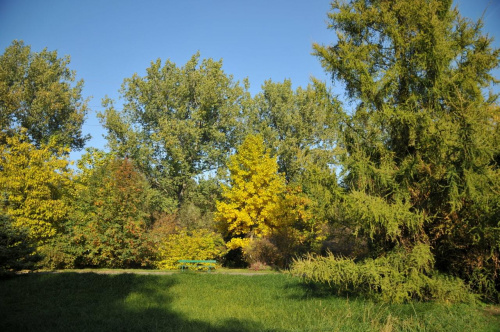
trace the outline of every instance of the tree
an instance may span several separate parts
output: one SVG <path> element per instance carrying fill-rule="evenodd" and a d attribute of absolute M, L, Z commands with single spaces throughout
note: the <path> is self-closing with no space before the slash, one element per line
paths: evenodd
<path fill-rule="evenodd" d="M 298 253 L 298 246 L 306 246 L 312 242 L 320 241 L 321 226 L 310 214 L 307 208 L 310 201 L 305 197 L 300 196 L 297 189 L 287 188 L 284 175 L 279 173 L 276 158 L 271 157 L 265 148 L 262 137 L 257 135 L 249 135 L 238 149 L 237 153 L 231 157 L 228 166 L 230 173 L 230 186 L 223 186 L 223 200 L 217 202 L 216 207 L 215 219 L 228 240 L 227 247 L 233 250 L 241 248 L 251 264 L 255 258 L 250 257 L 254 251 L 260 251 L 258 239 L 265 239 L 271 243 L 262 242 L 270 248 L 277 253 L 269 258 L 276 264 L 283 266 L 287 263 L 291 256 Z"/>
<path fill-rule="evenodd" d="M 64 155 L 67 151 L 58 147 L 54 139 L 47 144 L 42 144 L 40 148 L 30 143 L 28 137 L 23 133 L 10 137 L 6 137 L 6 143 L 0 146 L 0 192 L 2 199 L 0 206 L 2 213 L 10 219 L 13 227 L 27 232 L 29 240 L 37 246 L 41 245 L 58 233 L 66 219 L 70 208 L 64 198 L 71 185 L 72 173 L 68 168 L 69 163 Z"/>
<path fill-rule="evenodd" d="M 240 115 L 240 104 L 244 89 L 222 70 L 222 61 L 207 60 L 199 61 L 199 54 L 195 54 L 183 67 L 177 67 L 172 61 L 166 61 L 163 67 L 160 59 L 152 63 L 144 77 L 135 75 L 125 80 L 120 93 L 126 101 L 123 112 L 119 113 L 113 106 L 110 100 L 105 101 L 106 111 L 101 116 L 107 129 L 110 147 L 121 156 L 128 156 L 137 162 L 141 170 L 148 178 L 152 187 L 161 192 L 163 197 L 174 199 L 179 206 L 184 201 L 191 182 L 196 178 L 225 164 L 226 159 L 234 145 L 238 135 L 238 119 Z"/>
<path fill-rule="evenodd" d="M 143 175 L 136 170 L 132 162 L 128 159 L 110 159 L 103 156 L 97 160 L 107 160 L 84 177 L 85 182 L 81 184 L 81 188 L 76 199 L 71 225 L 68 230 L 69 237 L 73 248 L 77 266 L 124 267 L 133 267 L 149 265 L 151 251 L 146 232 L 148 216 L 148 185 Z"/>
<path fill-rule="evenodd" d="M 500 213 L 500 174 L 496 158 L 500 147 L 494 143 L 499 111 L 496 94 L 486 92 L 496 80 L 491 75 L 491 70 L 498 67 L 500 50 L 491 48 L 491 39 L 481 33 L 482 23 L 470 21 L 461 17 L 448 0 L 386 1 L 337 1 L 332 3 L 330 28 L 337 31 L 337 43 L 332 46 L 314 45 L 315 52 L 334 81 L 344 84 L 348 99 L 354 104 L 353 111 L 341 122 L 344 172 L 344 185 L 348 191 L 345 201 L 345 217 L 353 222 L 359 234 L 364 234 L 370 242 L 375 256 L 400 248 L 409 252 L 418 244 L 430 246 L 438 269 L 464 278 L 478 290 L 491 295 L 499 289 L 500 230 L 498 224 Z"/>
<path fill-rule="evenodd" d="M 83 136 L 81 128 L 87 111 L 87 102 L 83 100 L 81 94 L 84 81 L 78 81 L 76 85 L 72 86 L 75 79 L 75 73 L 68 68 L 69 62 L 69 57 L 58 58 L 56 50 L 51 52 L 45 49 L 40 52 L 31 52 L 31 48 L 20 41 L 13 41 L 0 57 L 0 140 L 4 135 L 11 136 L 21 128 L 27 128 L 26 135 L 31 143 L 38 147 L 51 141 L 58 147 L 68 147 L 74 149 L 81 149 L 90 136 Z"/>
<path fill-rule="evenodd" d="M 331 172 L 330 166 L 335 158 L 334 149 L 337 138 L 337 111 L 339 104 L 332 96 L 323 82 L 313 79 L 311 83 L 304 89 L 300 87 L 293 91 L 291 80 L 286 80 L 282 83 L 267 81 L 262 85 L 262 91 L 254 97 L 255 108 L 254 112 L 249 112 L 249 121 L 253 130 L 262 135 L 266 143 L 277 157 L 280 173 L 285 174 L 287 181 L 300 183 L 310 167 L 323 168 L 327 174 Z"/>
<path fill-rule="evenodd" d="M 228 165 L 231 175 L 231 187 L 223 187 L 223 201 L 217 203 L 216 219 L 231 237 L 228 245 L 229 249 L 243 248 L 247 246 L 253 238 L 268 236 L 277 225 L 276 215 L 280 202 L 280 195 L 285 191 L 285 179 L 278 171 L 276 158 L 270 157 L 264 146 L 262 136 L 249 135 L 239 148 L 237 153 L 231 157 Z"/>

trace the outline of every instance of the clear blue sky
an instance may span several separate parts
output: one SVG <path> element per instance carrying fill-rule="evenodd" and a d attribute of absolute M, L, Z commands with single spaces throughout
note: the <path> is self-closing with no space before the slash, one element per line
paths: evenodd
<path fill-rule="evenodd" d="M 78 79 L 85 80 L 84 97 L 92 97 L 89 104 L 92 109 L 83 128 L 85 133 L 89 133 L 94 137 L 87 145 L 103 149 L 106 142 L 102 137 L 104 131 L 94 114 L 102 110 L 101 100 L 106 94 L 117 101 L 121 81 L 134 73 L 143 74 L 152 61 L 158 58 L 171 60 L 181 67 L 195 52 L 200 51 L 202 58 L 223 59 L 225 72 L 234 76 L 235 80 L 241 80 L 246 77 L 250 79 L 252 93 L 258 92 L 264 80 L 281 81 L 286 78 L 291 79 L 294 87 L 307 85 L 311 76 L 327 81 L 329 77 L 322 69 L 317 59 L 310 55 L 312 42 L 328 44 L 333 42 L 334 32 L 326 29 L 330 0 L 165 0 L 161 1 L 99 0 L 0 0 L 0 49 L 1 53 L 15 39 L 22 40 L 36 52 L 46 47 L 50 50 L 57 50 L 60 56 L 71 55 L 70 68 L 76 71 Z M 462 15 L 476 19 L 480 17 L 486 8 L 484 31 L 496 38 L 495 46 L 500 48 L 500 0 L 456 0 Z M 80 154 L 76 153 L 71 158 L 78 158 Z"/>

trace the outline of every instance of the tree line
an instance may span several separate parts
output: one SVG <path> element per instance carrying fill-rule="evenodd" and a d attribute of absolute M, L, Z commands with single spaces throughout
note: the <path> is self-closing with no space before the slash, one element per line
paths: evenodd
<path fill-rule="evenodd" d="M 223 62 L 194 55 L 183 67 L 169 61 L 153 60 L 143 77 L 136 74 L 124 80 L 120 93 L 124 103 L 119 109 L 111 99 L 105 99 L 99 118 L 106 129 L 109 152 L 88 147 L 73 171 L 68 165 L 68 152 L 82 149 L 89 138 L 80 131 L 89 107 L 82 97 L 83 81 L 75 82 L 75 73 L 69 69 L 69 58 L 50 51 L 33 52 L 25 43 L 14 41 L 0 58 L 0 118 L 1 266 L 5 271 L 39 265 L 48 268 L 87 267 L 140 267 L 173 268 L 179 258 L 218 259 L 223 265 L 286 268 L 310 281 L 327 283 L 339 291 L 372 295 L 386 301 L 401 302 L 416 298 L 465 301 L 470 290 L 488 300 L 499 301 L 500 197 L 500 107 L 492 86 L 498 82 L 491 71 L 499 67 L 500 51 L 492 46 L 492 38 L 482 33 L 482 23 L 463 18 L 449 0 L 386 1 L 332 1 L 329 27 L 336 36 L 334 45 L 313 45 L 314 53 L 331 76 L 334 85 L 345 89 L 345 99 L 335 96 L 325 83 L 313 78 L 308 86 L 293 89 L 291 81 L 263 82 L 260 93 L 250 95 L 248 81 L 238 82 L 223 70 Z"/>

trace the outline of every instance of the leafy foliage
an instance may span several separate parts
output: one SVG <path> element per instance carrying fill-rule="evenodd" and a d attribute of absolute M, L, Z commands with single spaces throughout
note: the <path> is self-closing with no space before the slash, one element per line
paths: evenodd
<path fill-rule="evenodd" d="M 266 143 L 277 158 L 279 172 L 285 175 L 287 182 L 295 182 L 300 183 L 306 171 L 313 166 L 325 168 L 329 171 L 328 165 L 332 163 L 335 155 L 334 147 L 337 137 L 337 122 L 339 103 L 334 99 L 324 83 L 315 79 L 305 88 L 298 87 L 294 92 L 291 80 L 286 80 L 282 83 L 269 81 L 264 82 L 261 92 L 255 96 L 252 111 L 248 116 L 252 129 L 261 135 Z"/>
<path fill-rule="evenodd" d="M 110 100 L 105 101 L 106 111 L 101 116 L 108 131 L 108 139 L 111 149 L 117 152 L 119 156 L 128 156 L 136 161 L 154 189 L 158 190 L 165 199 L 175 200 L 178 206 L 183 203 L 191 182 L 195 177 L 224 165 L 228 154 L 234 146 L 239 130 L 240 103 L 244 90 L 222 71 L 222 62 L 210 59 L 199 61 L 199 54 L 195 54 L 183 67 L 178 67 L 170 61 L 166 61 L 163 66 L 160 59 L 151 63 L 144 78 L 136 75 L 125 80 L 121 92 L 126 102 L 123 112 L 119 113 L 113 106 Z"/>
<path fill-rule="evenodd" d="M 86 101 L 82 100 L 81 94 L 84 82 L 79 80 L 75 86 L 70 85 L 75 81 L 75 73 L 68 68 L 69 62 L 69 57 L 58 58 L 56 51 L 31 52 L 31 48 L 20 41 L 13 41 L 0 57 L 0 140 L 4 135 L 11 136 L 22 128 L 27 128 L 26 136 L 38 149 L 43 144 L 54 144 L 59 147 L 70 147 L 74 149 L 81 149 L 90 137 L 82 135 L 81 129 L 87 110 Z"/>
<path fill-rule="evenodd" d="M 36 248 L 29 239 L 27 233 L 24 229 L 13 227 L 10 220 L 7 216 L 0 216 L 0 276 L 16 271 L 28 269 L 33 269 L 35 264 L 40 258 L 35 252 Z"/>
<path fill-rule="evenodd" d="M 217 203 L 217 212 L 215 218 L 222 228 L 232 237 L 228 244 L 229 249 L 243 248 L 247 246 L 252 238 L 268 236 L 278 226 L 276 216 L 280 201 L 280 196 L 285 190 L 285 178 L 279 174 L 275 158 L 270 157 L 264 147 L 262 136 L 249 135 L 237 151 L 239 152 L 231 157 L 228 167 L 231 173 L 231 187 L 223 187 L 223 201 Z"/>
<path fill-rule="evenodd" d="M 151 253 L 151 247 L 146 233 L 147 225 L 147 184 L 143 176 L 135 170 L 132 162 L 127 159 L 112 159 L 107 163 L 95 169 L 77 198 L 73 219 L 69 234 L 77 255 L 76 265 L 83 266 L 116 267 L 131 267 L 148 265 Z"/>
<path fill-rule="evenodd" d="M 334 46 L 314 45 L 314 51 L 335 82 L 344 85 L 349 107 L 344 109 L 325 84 L 315 79 L 305 88 L 292 89 L 292 82 L 265 82 L 255 98 L 249 94 L 247 80 L 242 86 L 222 70 L 222 61 L 201 60 L 197 53 L 182 68 L 169 61 L 153 61 L 143 77 L 136 74 L 122 83 L 123 113 L 117 110 L 110 99 L 102 101 L 106 109 L 100 116 L 108 132 L 110 154 L 91 148 L 79 163 L 80 174 L 73 183 L 64 157 L 70 148 L 81 149 L 87 137 L 82 137 L 81 126 L 88 106 L 81 98 L 82 81 L 71 87 L 75 74 L 68 69 L 69 58 L 58 59 L 56 52 L 33 53 L 21 42 L 14 42 L 0 58 L 0 140 L 1 248 L 14 259 L 2 264 L 10 270 L 35 256 L 29 254 L 32 243 L 46 255 L 45 266 L 85 266 L 130 267 L 155 265 L 172 269 L 179 258 L 226 258 L 226 263 L 239 251 L 252 266 L 288 266 L 293 256 L 334 250 L 328 257 L 309 256 L 294 263 L 292 271 L 308 280 L 329 283 L 339 290 L 372 296 L 391 303 L 415 300 L 469 301 L 470 295 L 462 280 L 487 299 L 499 299 L 500 289 L 500 136 L 498 95 L 488 90 L 497 81 L 490 73 L 499 66 L 500 50 L 492 48 L 492 39 L 482 34 L 482 21 L 470 22 L 451 7 L 451 0 L 352 1 L 334 0 L 329 18 L 337 36 Z M 212 232 L 215 222 L 222 234 Z"/>
<path fill-rule="evenodd" d="M 11 219 L 14 228 L 27 230 L 29 239 L 39 245 L 56 235 L 66 220 L 69 212 L 69 207 L 64 198 L 65 194 L 71 187 L 72 174 L 68 168 L 68 162 L 64 155 L 66 150 L 57 147 L 55 140 L 43 145 L 39 148 L 29 142 L 25 134 L 6 137 L 6 144 L 0 145 L 0 192 L 2 196 L 0 207 L 4 215 Z"/>
<path fill-rule="evenodd" d="M 273 245 L 278 247 L 275 251 L 283 255 L 280 266 L 283 266 L 290 257 L 291 252 L 297 252 L 289 248 L 297 249 L 296 245 L 304 245 L 320 240 L 319 234 L 321 230 L 318 223 L 307 210 L 309 200 L 305 197 L 298 196 L 298 191 L 286 187 L 285 179 L 278 171 L 278 166 L 275 158 L 270 157 L 264 146 L 262 136 L 249 135 L 239 148 L 237 153 L 231 157 L 228 167 L 231 173 L 230 181 L 231 187 L 223 187 L 223 201 L 218 201 L 215 219 L 217 223 L 229 240 L 227 245 L 230 250 L 241 248 L 250 263 L 258 258 L 252 258 L 251 252 L 257 243 L 253 244 L 253 240 L 263 238 L 272 239 Z M 273 260 L 279 260 L 275 256 Z"/>
<path fill-rule="evenodd" d="M 156 267 L 163 269 L 173 269 L 177 268 L 178 260 L 182 259 L 195 260 L 210 260 L 214 259 L 219 261 L 226 251 L 224 241 L 221 235 L 206 229 L 197 229 L 190 231 L 184 228 L 180 228 L 164 237 L 158 244 L 157 259 L 155 263 Z"/>

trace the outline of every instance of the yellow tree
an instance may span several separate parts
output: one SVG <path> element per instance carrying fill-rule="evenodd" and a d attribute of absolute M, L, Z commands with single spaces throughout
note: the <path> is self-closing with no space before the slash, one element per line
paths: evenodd
<path fill-rule="evenodd" d="M 322 242 L 322 221 L 314 219 L 310 211 L 311 200 L 302 194 L 300 188 L 293 188 L 286 185 L 285 174 L 279 173 L 277 160 L 271 156 L 264 146 L 263 137 L 256 135 L 249 135 L 239 148 L 237 153 L 231 157 L 228 166 L 230 173 L 230 186 L 223 187 L 223 201 L 217 202 L 215 217 L 216 221 L 229 240 L 226 246 L 230 249 L 241 249 L 248 263 L 254 263 L 258 262 L 275 265 L 286 266 L 294 255 L 317 249 Z"/>
<path fill-rule="evenodd" d="M 216 220 L 223 230 L 232 239 L 227 243 L 228 249 L 246 248 L 254 238 L 258 238 L 270 235 L 273 229 L 278 226 L 276 215 L 281 203 L 281 195 L 285 190 L 286 186 L 284 176 L 278 173 L 278 167 L 276 159 L 271 157 L 265 148 L 262 136 L 249 135 L 239 148 L 237 153 L 231 157 L 228 166 L 230 173 L 230 186 L 223 186 L 223 201 L 217 202 L 217 211 L 215 215 Z"/>
<path fill-rule="evenodd" d="M 67 215 L 69 206 L 62 200 L 63 193 L 71 184 L 71 174 L 68 168 L 68 162 L 64 156 L 67 151 L 57 148 L 54 143 L 44 144 L 39 148 L 29 142 L 24 131 L 21 134 L 6 138 L 6 144 L 0 146 L 0 193 L 2 197 L 0 204 L 0 213 L 10 219 L 13 227 L 26 230 L 30 239 L 39 245 L 55 235 L 60 225 Z"/>

